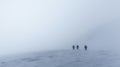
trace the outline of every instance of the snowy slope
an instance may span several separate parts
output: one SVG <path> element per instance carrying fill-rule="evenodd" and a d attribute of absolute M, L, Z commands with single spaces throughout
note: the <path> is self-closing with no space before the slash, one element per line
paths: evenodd
<path fill-rule="evenodd" d="M 53 51 L 42 53 L 34 53 L 21 55 L 17 56 L 16 54 L 16 56 L 6 57 L 1 57 L 0 62 L 0 67 L 118 67 L 120 66 L 119 61 L 120 63 L 120 57 L 118 56 L 116 55 L 118 54 L 113 54 L 112 52 L 106 51 L 85 51 L 77 50 L 79 51 L 66 50 L 62 50 L 60 51 Z"/>

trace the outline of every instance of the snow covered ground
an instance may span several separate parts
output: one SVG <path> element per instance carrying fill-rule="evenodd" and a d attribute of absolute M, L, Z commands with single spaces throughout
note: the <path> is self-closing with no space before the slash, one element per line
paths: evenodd
<path fill-rule="evenodd" d="M 52 51 L 40 53 L 39 52 L 26 54 L 22 55 L 18 55 L 6 57 L 1 57 L 0 60 L 0 67 L 120 67 L 120 63 L 119 65 L 120 60 L 120 56 L 116 54 L 109 51 L 103 51 L 105 50 L 97 51 L 88 51 L 74 50 L 76 51 L 68 50 L 61 50 L 59 51 Z"/>

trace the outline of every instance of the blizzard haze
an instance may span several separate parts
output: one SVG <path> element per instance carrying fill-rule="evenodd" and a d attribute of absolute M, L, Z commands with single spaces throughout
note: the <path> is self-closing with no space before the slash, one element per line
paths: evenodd
<path fill-rule="evenodd" d="M 75 44 L 77 40 L 83 37 L 90 32 L 93 31 L 94 28 L 96 28 L 102 24 L 113 21 L 119 18 L 120 14 L 119 0 L 94 0 L 0 0 L 0 55 L 9 54 L 26 52 L 33 51 L 51 50 L 58 49 L 62 49 L 66 48 L 66 49 L 71 47 L 71 45 Z"/>

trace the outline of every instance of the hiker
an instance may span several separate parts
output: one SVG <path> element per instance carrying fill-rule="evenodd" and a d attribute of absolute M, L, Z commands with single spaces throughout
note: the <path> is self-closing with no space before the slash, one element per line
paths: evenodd
<path fill-rule="evenodd" d="M 77 50 L 79 49 L 79 45 L 76 46 Z"/>
<path fill-rule="evenodd" d="M 72 47 L 74 51 L 75 47 L 75 46 L 73 45 Z"/>
<path fill-rule="evenodd" d="M 84 49 L 87 50 L 87 45 L 86 46 L 85 44 Z"/>

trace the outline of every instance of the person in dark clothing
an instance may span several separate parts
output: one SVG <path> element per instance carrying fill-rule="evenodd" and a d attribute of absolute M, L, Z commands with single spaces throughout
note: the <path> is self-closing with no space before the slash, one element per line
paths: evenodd
<path fill-rule="evenodd" d="M 86 51 L 88 47 L 87 46 L 86 44 L 84 47 L 84 48 Z"/>
<path fill-rule="evenodd" d="M 75 46 L 73 45 L 72 47 L 74 51 L 75 47 Z"/>
<path fill-rule="evenodd" d="M 79 49 L 79 45 L 76 46 L 77 50 Z"/>

